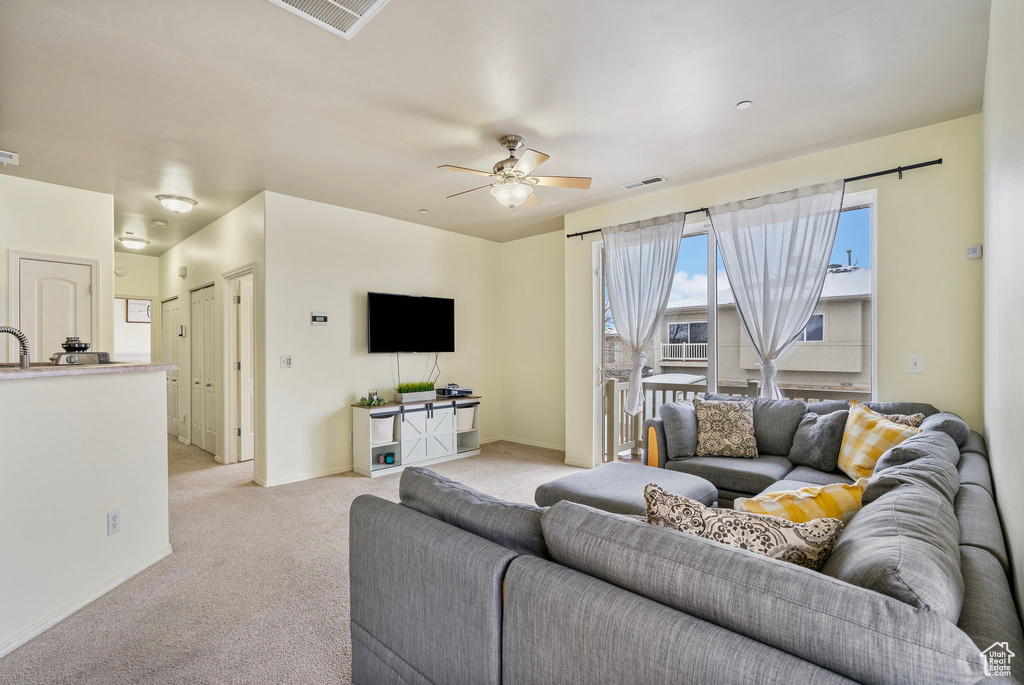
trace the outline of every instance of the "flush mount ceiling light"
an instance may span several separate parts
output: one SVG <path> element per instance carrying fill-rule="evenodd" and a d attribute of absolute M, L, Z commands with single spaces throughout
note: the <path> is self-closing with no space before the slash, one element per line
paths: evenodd
<path fill-rule="evenodd" d="M 188 197 L 173 195 L 157 195 L 156 197 L 161 203 L 165 209 L 178 214 L 189 213 L 198 202 Z"/>
<path fill-rule="evenodd" d="M 492 186 L 489 192 L 501 204 L 512 209 L 521 205 L 527 201 L 534 191 L 531 185 L 513 179 L 509 179 L 501 183 Z"/>
<path fill-rule="evenodd" d="M 736 109 L 740 110 L 744 110 L 749 109 L 753 105 L 752 101 L 746 100 L 736 103 Z"/>
<path fill-rule="evenodd" d="M 166 228 L 169 224 L 165 221 L 156 219 L 152 219 L 150 223 L 154 228 Z"/>
<path fill-rule="evenodd" d="M 122 244 L 127 248 L 133 250 L 142 250 L 149 244 L 148 240 L 135 236 L 131 233 L 128 233 L 119 239 Z"/>
<path fill-rule="evenodd" d="M 423 214 L 427 214 L 429 210 L 425 209 L 418 209 L 419 213 Z"/>

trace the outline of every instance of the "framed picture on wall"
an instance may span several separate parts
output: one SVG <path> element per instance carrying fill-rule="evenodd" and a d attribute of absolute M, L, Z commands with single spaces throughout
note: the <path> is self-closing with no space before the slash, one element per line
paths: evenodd
<path fill-rule="evenodd" d="M 151 301 L 139 299 L 126 299 L 126 321 L 129 323 L 151 323 Z"/>

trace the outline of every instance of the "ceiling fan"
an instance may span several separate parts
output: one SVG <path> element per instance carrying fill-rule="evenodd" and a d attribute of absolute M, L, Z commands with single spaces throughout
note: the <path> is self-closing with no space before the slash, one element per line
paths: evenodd
<path fill-rule="evenodd" d="M 442 165 L 437 168 L 485 176 L 491 178 L 491 183 L 449 196 L 450 198 L 485 188 L 490 188 L 490 194 L 497 199 L 499 203 L 511 209 L 521 206 L 525 208 L 534 207 L 542 203 L 534 193 L 534 186 L 547 186 L 582 189 L 589 189 L 592 179 L 587 177 L 535 176 L 531 173 L 550 157 L 533 149 L 526 149 L 518 159 L 514 153 L 525 144 L 525 138 L 517 135 L 506 135 L 499 139 L 499 143 L 509 151 L 509 157 L 496 163 L 491 172 L 450 165 Z"/>

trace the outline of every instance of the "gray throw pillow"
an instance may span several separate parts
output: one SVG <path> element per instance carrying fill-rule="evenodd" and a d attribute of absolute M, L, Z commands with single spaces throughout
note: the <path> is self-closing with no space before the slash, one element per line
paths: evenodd
<path fill-rule="evenodd" d="M 952 506 L 960 484 L 959 473 L 956 467 L 945 460 L 930 456 L 926 456 L 907 463 L 876 469 L 865 488 L 862 497 L 862 507 L 867 506 L 889 492 L 906 485 L 920 485 L 925 486 L 942 495 Z"/>
<path fill-rule="evenodd" d="M 922 430 L 931 430 L 943 432 L 951 437 L 955 442 L 958 448 L 964 446 L 970 434 L 970 429 L 963 419 L 956 414 L 945 412 L 941 412 L 927 417 L 921 424 Z"/>
<path fill-rule="evenodd" d="M 792 464 L 806 466 L 828 473 L 835 472 L 849 411 L 842 410 L 823 415 L 810 412 L 804 415 L 799 424 L 793 439 L 793 445 L 788 457 Z"/>
<path fill-rule="evenodd" d="M 944 432 L 923 430 L 922 432 L 907 439 L 883 453 L 875 465 L 875 472 L 899 465 L 907 464 L 925 457 L 932 457 L 944 460 L 955 467 L 959 463 L 960 455 L 954 440 Z"/>
<path fill-rule="evenodd" d="M 658 411 L 663 423 L 666 441 L 667 459 L 679 459 L 692 457 L 696 455 L 697 443 L 697 420 L 692 400 L 683 402 L 667 404 L 660 407 Z"/>

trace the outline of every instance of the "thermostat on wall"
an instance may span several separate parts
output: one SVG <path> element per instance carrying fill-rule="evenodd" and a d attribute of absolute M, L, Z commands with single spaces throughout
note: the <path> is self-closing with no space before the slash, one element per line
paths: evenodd
<path fill-rule="evenodd" d="M 328 316 L 326 312 L 311 312 L 311 325 L 316 326 L 324 326 L 328 325 Z"/>
<path fill-rule="evenodd" d="M 982 245 L 972 245 L 967 248 L 967 259 L 977 259 L 982 257 L 982 252 L 983 250 Z"/>

